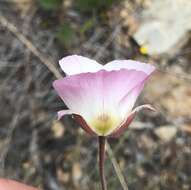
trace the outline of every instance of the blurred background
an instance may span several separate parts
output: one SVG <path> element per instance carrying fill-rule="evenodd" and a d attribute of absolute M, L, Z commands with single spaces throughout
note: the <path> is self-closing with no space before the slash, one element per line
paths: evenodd
<path fill-rule="evenodd" d="M 71 117 L 66 117 L 61 121 L 56 121 L 56 111 L 65 108 L 64 104 L 56 94 L 52 87 L 52 82 L 57 78 L 63 75 L 58 66 L 58 59 L 70 54 L 79 54 L 95 59 L 103 64 L 114 59 L 134 59 L 155 65 L 157 70 L 138 99 L 137 104 L 151 103 L 158 111 L 155 113 L 141 112 L 123 136 L 119 139 L 109 139 L 108 154 L 106 162 L 106 174 L 109 190 L 127 190 L 127 183 L 130 190 L 191 190 L 191 54 L 191 1 L 187 0 L 63 0 L 0 0 L 0 172 L 1 176 L 14 179 L 48 190 L 100 190 L 97 162 L 97 140 L 85 134 Z"/>

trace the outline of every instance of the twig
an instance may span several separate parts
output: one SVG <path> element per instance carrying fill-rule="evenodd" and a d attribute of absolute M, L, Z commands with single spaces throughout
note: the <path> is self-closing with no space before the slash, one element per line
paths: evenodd
<path fill-rule="evenodd" d="M 22 4 L 29 3 L 29 0 L 1 0 L 1 3 L 18 3 Z"/>
<path fill-rule="evenodd" d="M 128 186 L 123 175 L 119 165 L 116 160 L 114 156 L 113 152 L 109 144 L 107 142 L 106 145 L 107 148 L 106 149 L 108 153 L 109 157 L 111 161 L 117 176 L 120 182 L 123 189 L 124 190 L 129 190 L 128 187 Z"/>
<path fill-rule="evenodd" d="M 117 34 L 120 30 L 120 24 L 118 24 L 115 29 L 111 35 L 102 46 L 99 50 L 94 57 L 94 59 L 99 60 L 100 59 L 107 48 L 111 43 L 116 36 Z"/>
<path fill-rule="evenodd" d="M 7 139 L 5 141 L 4 147 L 1 151 L 0 160 L 0 175 L 3 176 L 4 176 L 5 162 L 7 155 L 11 145 L 11 142 L 14 130 L 15 130 L 17 123 L 20 118 L 20 115 L 18 114 L 16 114 L 13 118 L 11 122 L 9 131 L 7 137 Z"/>
<path fill-rule="evenodd" d="M 42 55 L 38 49 L 34 46 L 32 42 L 28 39 L 11 23 L 2 15 L 0 15 L 0 24 L 4 27 L 5 27 L 19 39 L 29 50 L 33 54 L 51 71 L 49 72 L 52 72 L 56 78 L 61 78 L 62 76 L 56 67 L 55 67 L 53 62 L 50 57 L 46 55 L 47 56 Z"/>
<path fill-rule="evenodd" d="M 170 70 L 166 69 L 167 70 L 164 69 L 159 67 L 158 65 L 154 64 L 154 65 L 157 69 L 159 72 L 164 73 L 168 75 L 173 76 L 173 77 L 182 79 L 186 81 L 187 82 L 191 82 L 191 76 L 190 78 L 189 74 L 184 73 L 180 74 L 175 72 L 171 72 Z"/>

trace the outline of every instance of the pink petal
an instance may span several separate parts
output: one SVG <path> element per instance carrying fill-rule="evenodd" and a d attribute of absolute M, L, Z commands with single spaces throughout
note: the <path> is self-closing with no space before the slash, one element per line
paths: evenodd
<path fill-rule="evenodd" d="M 62 79 L 54 81 L 53 86 L 70 110 L 77 114 L 86 114 L 87 111 L 89 115 L 91 112 L 97 110 L 99 113 L 101 108 L 99 104 L 102 98 L 103 97 L 101 92 L 103 87 L 101 73 L 99 72 L 97 73 L 85 73 L 66 77 Z M 94 105 L 93 110 L 91 108 L 93 107 L 89 107 L 93 104 Z"/>
<path fill-rule="evenodd" d="M 150 75 L 155 69 L 155 67 L 149 64 L 144 63 L 136 61 L 130 60 L 115 60 L 113 61 L 112 61 L 108 63 L 104 66 L 104 69 L 108 71 L 124 69 L 141 71 L 147 74 L 148 75 Z"/>
<path fill-rule="evenodd" d="M 100 77 L 101 73 L 100 72 L 92 74 L 93 73 L 87 73 L 70 76 L 64 78 L 59 80 L 54 81 L 53 86 L 70 110 L 72 110 L 75 114 L 80 115 L 87 121 L 87 118 L 92 118 L 95 114 L 100 113 L 101 113 L 102 109 L 102 104 L 100 104 L 102 101 L 103 94 L 101 93 L 103 84 L 102 83 L 102 78 Z"/>
<path fill-rule="evenodd" d="M 121 136 L 125 131 L 131 123 L 135 117 L 136 116 L 136 112 L 131 112 L 130 114 L 125 121 L 120 127 L 115 129 L 109 136 L 109 137 L 113 138 L 117 138 Z"/>
<path fill-rule="evenodd" d="M 87 123 L 82 116 L 75 114 L 74 113 L 74 117 L 75 119 L 84 130 L 85 131 L 90 135 L 92 136 L 96 136 L 96 134 L 90 127 Z"/>
<path fill-rule="evenodd" d="M 60 120 L 63 116 L 68 115 L 73 115 L 73 116 L 75 119 L 77 121 L 84 131 L 86 131 L 89 135 L 94 136 L 96 136 L 96 133 L 91 129 L 83 118 L 83 117 L 70 110 L 62 110 L 58 111 L 58 120 Z"/>
<path fill-rule="evenodd" d="M 136 86 L 128 93 L 120 100 L 118 105 L 120 114 L 123 118 L 126 118 L 129 113 L 130 113 L 133 108 L 135 103 L 143 88 L 145 83 L 146 79 L 144 80 Z"/>
<path fill-rule="evenodd" d="M 119 102 L 119 112 L 121 112 L 122 117 L 126 117 L 129 114 L 133 107 L 135 103 L 137 98 L 141 92 L 143 88 L 145 83 L 149 77 L 155 69 L 155 67 L 151 65 L 143 63 L 137 61 L 129 60 L 116 60 L 111 62 L 110 62 L 104 66 L 104 69 L 109 70 L 107 71 L 114 70 L 121 70 L 126 69 L 132 72 L 134 71 L 135 72 L 131 75 L 135 78 L 130 78 L 128 79 L 129 83 L 124 87 L 129 86 L 130 91 L 126 91 L 129 93 L 124 94 L 124 95 Z M 143 74 L 144 72 L 145 76 L 143 76 Z M 123 85 L 124 82 L 120 84 Z"/>
<path fill-rule="evenodd" d="M 91 121 L 100 116 L 105 115 L 113 117 L 114 116 L 119 118 L 114 121 L 112 117 L 113 126 L 111 126 L 110 130 L 118 126 L 124 118 L 121 117 L 120 112 L 120 107 L 121 101 L 125 103 L 126 112 L 130 112 L 132 108 L 137 97 L 129 99 L 130 102 L 126 101 L 126 96 L 132 93 L 130 92 L 141 84 L 142 85 L 148 77 L 145 73 L 140 71 L 122 69 L 118 71 L 113 71 L 109 72 L 104 70 L 94 73 L 84 73 L 76 75 L 66 77 L 56 81 L 52 84 L 69 109 L 74 111 L 77 115 L 81 115 L 94 132 L 97 132 Z M 137 93 L 137 96 L 140 92 L 140 89 Z M 112 131 L 107 131 L 108 133 Z M 101 135 L 106 135 L 105 133 Z"/>
<path fill-rule="evenodd" d="M 126 119 L 121 125 L 120 127 L 119 127 L 109 135 L 109 137 L 113 137 L 116 138 L 121 136 L 131 123 L 135 117 L 137 113 L 143 110 L 144 109 L 146 109 L 152 111 L 156 111 L 156 109 L 150 105 L 148 104 L 144 104 L 146 105 L 142 105 L 135 108 L 129 115 Z"/>
<path fill-rule="evenodd" d="M 26 185 L 12 180 L 4 179 L 0 179 L 0 190 L 38 190 L 37 188 L 31 187 Z"/>
<path fill-rule="evenodd" d="M 77 55 L 72 55 L 65 57 L 60 60 L 59 63 L 62 70 L 68 75 L 73 75 L 83 73 L 92 72 L 96 72 L 102 69 L 103 66 L 94 60 L 90 59 L 89 58 Z"/>
<path fill-rule="evenodd" d="M 129 70 L 124 69 L 117 71 L 113 71 L 107 76 L 106 76 L 104 80 L 105 82 L 104 86 L 105 92 L 104 96 L 108 98 L 106 98 L 107 105 L 115 105 L 115 109 L 118 111 L 116 112 L 122 116 L 120 117 L 126 117 L 127 113 L 130 113 L 133 107 L 135 102 L 143 87 L 145 82 L 148 77 L 144 72 L 133 70 Z"/>

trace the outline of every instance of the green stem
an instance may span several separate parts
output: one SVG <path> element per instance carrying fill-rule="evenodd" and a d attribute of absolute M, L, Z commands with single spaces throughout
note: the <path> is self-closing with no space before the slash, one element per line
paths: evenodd
<path fill-rule="evenodd" d="M 106 179 L 105 180 L 104 168 L 105 152 L 106 137 L 102 136 L 100 136 L 98 137 L 99 145 L 99 167 L 100 175 L 102 190 L 107 190 Z"/>

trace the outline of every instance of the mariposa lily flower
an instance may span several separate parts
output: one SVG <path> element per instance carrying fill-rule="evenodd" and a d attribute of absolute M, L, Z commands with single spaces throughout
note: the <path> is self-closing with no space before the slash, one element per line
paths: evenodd
<path fill-rule="evenodd" d="M 155 68 L 151 65 L 130 60 L 116 60 L 108 63 L 104 66 L 95 61 L 85 57 L 74 55 L 63 58 L 59 63 L 60 66 L 67 76 L 62 79 L 54 81 L 53 86 L 69 109 L 59 111 L 58 114 L 59 119 L 65 115 L 71 114 L 79 121 L 82 128 L 91 135 L 104 136 L 118 136 L 127 128 L 135 114 L 136 113 L 144 108 L 152 109 L 150 105 L 143 105 L 132 110 L 136 100 L 143 88 L 145 83 Z"/>
<path fill-rule="evenodd" d="M 84 57 L 76 55 L 72 55 L 63 58 L 59 62 L 61 68 L 65 73 L 67 77 L 54 81 L 53 86 L 61 98 L 65 103 L 69 109 L 58 111 L 58 118 L 60 119 L 65 115 L 72 114 L 86 132 L 93 136 L 99 136 L 100 148 L 100 160 L 104 161 L 103 148 L 104 150 L 105 137 L 119 137 L 129 125 L 137 113 L 144 108 L 154 110 L 150 105 L 143 105 L 133 109 L 135 103 L 145 84 L 149 77 L 155 69 L 154 66 L 136 61 L 130 60 L 118 60 L 112 61 L 103 66 L 94 60 Z M 104 183 L 104 179 L 102 179 L 102 188 L 106 190 L 106 186 Z M 100 168 L 100 172 L 103 168 L 103 164 Z"/>

